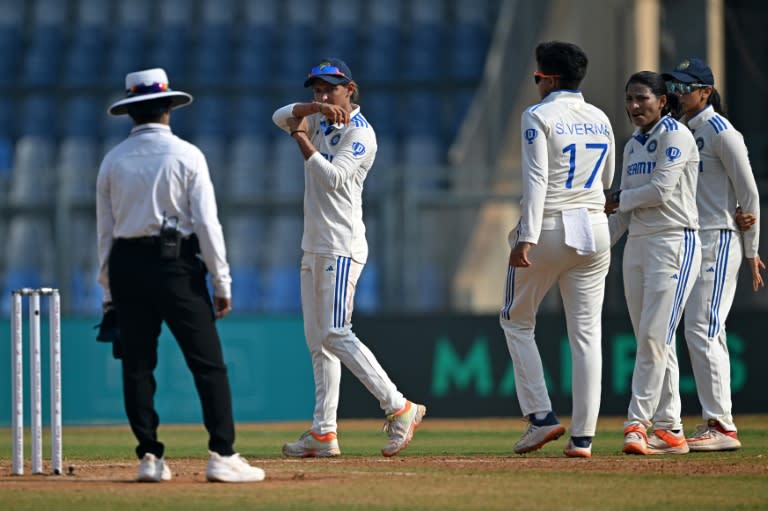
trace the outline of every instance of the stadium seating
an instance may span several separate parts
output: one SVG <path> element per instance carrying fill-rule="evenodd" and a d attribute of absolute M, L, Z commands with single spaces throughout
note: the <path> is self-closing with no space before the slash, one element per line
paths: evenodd
<path fill-rule="evenodd" d="M 235 200 L 251 200 L 264 194 L 268 193 L 270 170 L 268 163 L 267 140 L 259 135 L 243 135 L 234 139 L 230 147 L 229 170 L 228 180 L 225 188 L 220 188 L 221 193 Z"/>
<path fill-rule="evenodd" d="M 58 189 L 59 198 L 69 201 L 77 201 L 86 204 L 95 197 L 96 187 L 96 179 L 99 163 L 95 139 L 77 136 L 63 139 L 59 147 L 57 160 L 58 164 L 57 172 L 59 184 Z"/>
<path fill-rule="evenodd" d="M 8 202 L 12 205 L 18 207 L 45 206 L 51 204 L 54 197 L 53 191 L 54 179 L 54 156 L 55 144 L 53 139 L 35 136 L 25 136 L 17 140 L 14 158 L 13 171 L 8 198 Z"/>
<path fill-rule="evenodd" d="M 224 137 L 214 134 L 205 134 L 191 140 L 203 153 L 206 159 L 211 179 L 214 185 L 215 189 L 223 191 L 225 189 L 229 168 L 227 143 Z"/>
<path fill-rule="evenodd" d="M 172 87 L 195 95 L 193 107 L 173 111 L 173 132 L 197 144 L 206 155 L 228 235 L 233 260 L 258 237 L 262 260 L 240 260 L 233 268 L 237 273 L 238 310 L 295 311 L 299 309 L 298 286 L 301 229 L 302 161 L 293 141 L 274 127 L 269 117 L 278 106 L 311 98 L 311 92 L 302 87 L 308 68 L 324 57 L 337 56 L 347 60 L 360 86 L 362 111 L 376 130 L 379 146 L 376 163 L 366 183 L 366 196 L 372 201 L 396 193 L 403 164 L 421 169 L 402 182 L 429 190 L 443 185 L 427 170 L 445 163 L 446 150 L 467 110 L 482 71 L 492 28 L 492 14 L 500 0 L 329 0 L 324 3 L 303 0 L 0 0 L 0 90 L 0 171 L 0 208 L 7 208 L 0 231 L 23 241 L 44 229 L 19 207 L 41 208 L 37 213 L 53 210 L 57 200 L 91 201 L 100 157 L 129 134 L 132 124 L 128 118 L 106 116 L 107 106 L 122 96 L 126 72 L 157 66 L 167 69 Z M 96 270 L 92 261 L 80 254 L 71 261 L 70 286 L 75 296 L 65 306 L 86 313 L 99 300 L 99 290 L 90 285 Z M 382 305 L 381 284 L 386 278 L 382 261 L 373 256 L 358 289 L 359 310 L 375 310 Z M 32 275 L 0 255 L 0 277 L 5 282 L 40 283 L 55 276 L 51 264 Z M 288 214 L 284 201 L 296 201 L 295 209 Z M 79 230 L 90 229 L 85 219 L 77 219 Z M 376 223 L 379 210 L 374 207 L 368 221 Z M 228 206 L 229 200 L 246 208 L 240 212 Z M 89 251 L 94 242 L 78 234 Z M 45 236 L 52 243 L 51 222 Z M 252 226 L 242 216 L 254 217 Z"/>
<path fill-rule="evenodd" d="M 249 214 L 242 214 L 228 218 L 224 226 L 228 258 L 231 267 L 233 302 L 233 309 L 240 311 L 251 311 L 263 309 L 264 285 L 263 279 L 264 261 L 262 253 L 265 236 L 265 223 Z"/>
<path fill-rule="evenodd" d="M 4 283 L 4 291 L 0 300 L 0 308 L 6 316 L 10 309 L 10 292 L 21 287 L 38 287 L 49 286 L 53 285 L 54 261 L 54 244 L 51 226 L 46 220 L 27 216 L 18 215 L 11 219 L 4 248 L 6 252 L 5 257 L 6 269 Z"/>
<path fill-rule="evenodd" d="M 279 215 L 272 222 L 266 247 L 267 270 L 266 283 L 263 297 L 265 309 L 269 312 L 282 313 L 300 310 L 300 275 L 299 271 L 301 238 L 302 234 L 302 220 L 300 215 Z"/>

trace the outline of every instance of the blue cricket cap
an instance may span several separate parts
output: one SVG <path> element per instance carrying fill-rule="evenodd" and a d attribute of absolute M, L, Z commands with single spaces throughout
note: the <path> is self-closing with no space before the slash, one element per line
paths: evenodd
<path fill-rule="evenodd" d="M 673 80 L 688 84 L 697 84 L 714 86 L 714 77 L 711 69 L 703 60 L 696 58 L 688 58 L 679 63 L 672 72 L 661 75 L 665 80 L 669 81 Z"/>
<path fill-rule="evenodd" d="M 304 87 L 309 87 L 315 79 L 320 79 L 328 83 L 335 85 L 348 83 L 352 81 L 352 75 L 350 69 L 343 60 L 335 58 L 327 58 L 311 69 L 304 83 Z"/>

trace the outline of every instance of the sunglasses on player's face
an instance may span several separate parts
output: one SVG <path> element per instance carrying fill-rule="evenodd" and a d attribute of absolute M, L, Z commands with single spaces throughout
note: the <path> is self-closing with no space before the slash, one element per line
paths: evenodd
<path fill-rule="evenodd" d="M 542 79 L 547 78 L 559 78 L 560 76 L 561 75 L 553 74 L 547 74 L 539 71 L 535 71 L 533 77 L 534 75 L 534 83 L 539 84 Z"/>
<path fill-rule="evenodd" d="M 699 84 L 687 84 L 679 82 L 667 82 L 666 85 L 668 93 L 680 94 L 682 95 L 691 93 L 695 90 L 703 89 L 711 87 L 709 85 Z"/>

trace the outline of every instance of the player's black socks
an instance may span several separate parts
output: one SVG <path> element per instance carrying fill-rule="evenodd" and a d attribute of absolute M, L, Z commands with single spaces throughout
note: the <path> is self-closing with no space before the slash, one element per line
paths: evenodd
<path fill-rule="evenodd" d="M 589 448 L 592 443 L 592 437 L 584 436 L 586 437 L 573 437 L 572 435 L 571 440 L 574 446 L 581 448 Z"/>
<path fill-rule="evenodd" d="M 540 420 L 536 419 L 535 414 L 529 414 L 529 420 L 533 425 L 538 426 L 546 426 L 555 425 L 559 424 L 559 422 L 554 413 L 555 412 L 549 411 L 546 417 Z"/>

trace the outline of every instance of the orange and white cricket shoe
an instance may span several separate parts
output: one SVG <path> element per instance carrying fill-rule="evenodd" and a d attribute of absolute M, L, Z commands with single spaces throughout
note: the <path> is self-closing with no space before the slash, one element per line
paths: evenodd
<path fill-rule="evenodd" d="M 306 458 L 309 457 L 333 457 L 341 455 L 336 432 L 329 432 L 322 435 L 310 430 L 302 434 L 300 438 L 294 442 L 286 443 L 282 449 L 283 455 L 290 457 Z"/>
<path fill-rule="evenodd" d="M 572 438 L 568 442 L 563 452 L 567 457 L 576 458 L 592 458 L 592 453 L 591 448 L 592 446 L 591 441 L 587 447 L 576 446 Z"/>
<path fill-rule="evenodd" d="M 682 431 L 675 433 L 673 431 L 665 429 L 656 429 L 653 434 L 648 440 L 648 454 L 687 454 L 690 450 L 685 437 Z"/>
<path fill-rule="evenodd" d="M 632 423 L 624 428 L 624 438 L 623 451 L 625 454 L 648 455 L 648 441 L 646 429 L 644 426 L 638 423 Z"/>
<path fill-rule="evenodd" d="M 739 449 L 742 445 L 738 438 L 737 432 L 725 430 L 718 420 L 714 419 L 709 419 L 706 424 L 698 425 L 693 435 L 686 440 L 691 451 L 726 451 Z"/>
<path fill-rule="evenodd" d="M 406 448 L 412 439 L 415 431 L 421 423 L 426 413 L 426 406 L 414 403 L 406 400 L 406 404 L 400 411 L 387 415 L 383 430 L 388 434 L 388 442 L 381 451 L 383 456 L 388 457 L 394 456 Z"/>

